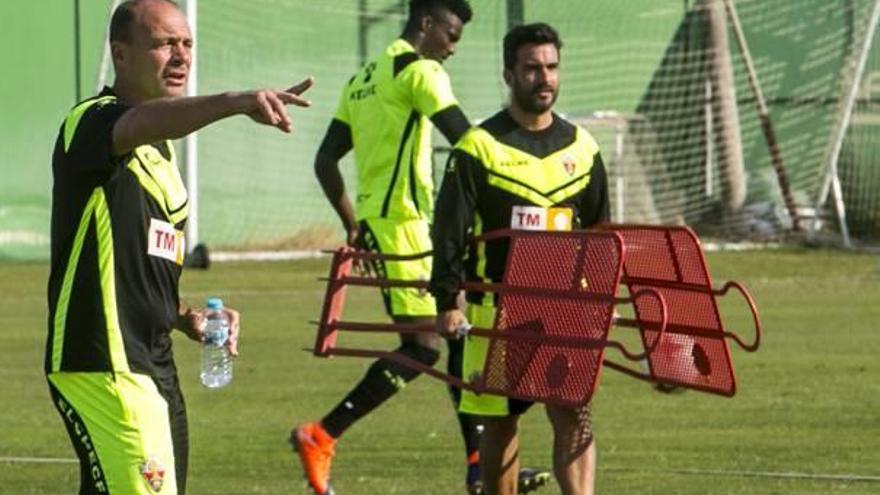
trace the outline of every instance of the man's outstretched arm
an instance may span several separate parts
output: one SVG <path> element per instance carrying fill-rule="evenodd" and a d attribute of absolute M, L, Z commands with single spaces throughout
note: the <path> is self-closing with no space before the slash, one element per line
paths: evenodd
<path fill-rule="evenodd" d="M 141 145 L 163 141 L 167 139 L 177 139 L 224 118 L 239 114 L 247 115 L 257 123 L 275 127 L 285 132 L 291 132 L 292 122 L 286 108 L 289 104 L 307 108 L 311 103 L 300 96 L 313 85 L 314 80 L 310 77 L 284 91 L 266 89 L 241 92 L 231 92 L 207 96 L 158 98 L 132 107 L 118 119 L 113 128 L 113 150 L 115 155 L 122 155 Z"/>

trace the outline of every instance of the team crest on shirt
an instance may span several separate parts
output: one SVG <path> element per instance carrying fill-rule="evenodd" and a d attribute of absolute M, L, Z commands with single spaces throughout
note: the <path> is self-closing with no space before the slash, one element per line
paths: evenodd
<path fill-rule="evenodd" d="M 164 484 L 166 470 L 156 456 L 149 456 L 141 466 L 140 470 L 143 477 L 152 491 L 156 493 L 160 492 Z"/>
<path fill-rule="evenodd" d="M 569 176 L 573 176 L 576 170 L 576 161 L 574 157 L 569 154 L 565 154 L 562 158 L 561 162 L 564 169 Z"/>

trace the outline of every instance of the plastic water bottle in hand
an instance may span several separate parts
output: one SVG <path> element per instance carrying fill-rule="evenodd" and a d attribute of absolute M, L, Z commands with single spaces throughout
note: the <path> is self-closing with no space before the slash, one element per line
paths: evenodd
<path fill-rule="evenodd" d="M 209 298 L 207 304 L 206 323 L 204 333 L 204 340 L 202 348 L 200 378 L 203 385 L 209 388 L 218 388 L 228 385 L 232 379 L 232 359 L 225 345 L 229 336 L 229 321 L 226 313 L 223 309 L 223 301 L 219 298 Z"/>

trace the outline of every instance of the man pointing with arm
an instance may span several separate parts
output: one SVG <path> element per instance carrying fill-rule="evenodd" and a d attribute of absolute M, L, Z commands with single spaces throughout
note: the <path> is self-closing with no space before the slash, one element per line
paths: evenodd
<path fill-rule="evenodd" d="M 310 78 L 284 91 L 264 89 L 196 97 L 183 97 L 190 69 L 192 40 L 186 19 L 173 2 L 165 0 L 130 0 L 122 3 L 114 12 L 109 31 L 116 78 L 113 86 L 73 107 L 61 126 L 53 157 L 51 268 L 48 286 L 49 314 L 45 366 L 51 397 L 62 418 L 80 462 L 80 494 L 172 495 L 185 493 L 188 450 L 187 418 L 171 348 L 171 330 L 176 327 L 198 342 L 203 339 L 204 310 L 191 309 L 179 298 L 178 283 L 185 251 L 182 232 L 187 218 L 187 197 L 170 140 L 179 138 L 221 119 L 241 113 L 257 122 L 290 133 L 292 124 L 286 105 L 309 106 L 300 95 L 313 84 Z M 236 355 L 240 319 L 236 311 L 227 309 L 230 320 L 229 351 Z"/>

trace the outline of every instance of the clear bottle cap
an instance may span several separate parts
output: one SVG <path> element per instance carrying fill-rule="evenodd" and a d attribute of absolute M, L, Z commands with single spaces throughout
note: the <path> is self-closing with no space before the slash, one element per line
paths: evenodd
<path fill-rule="evenodd" d="M 207 300 L 207 308 L 211 310 L 218 310 L 223 309 L 223 302 L 221 298 L 216 297 L 212 297 Z"/>

